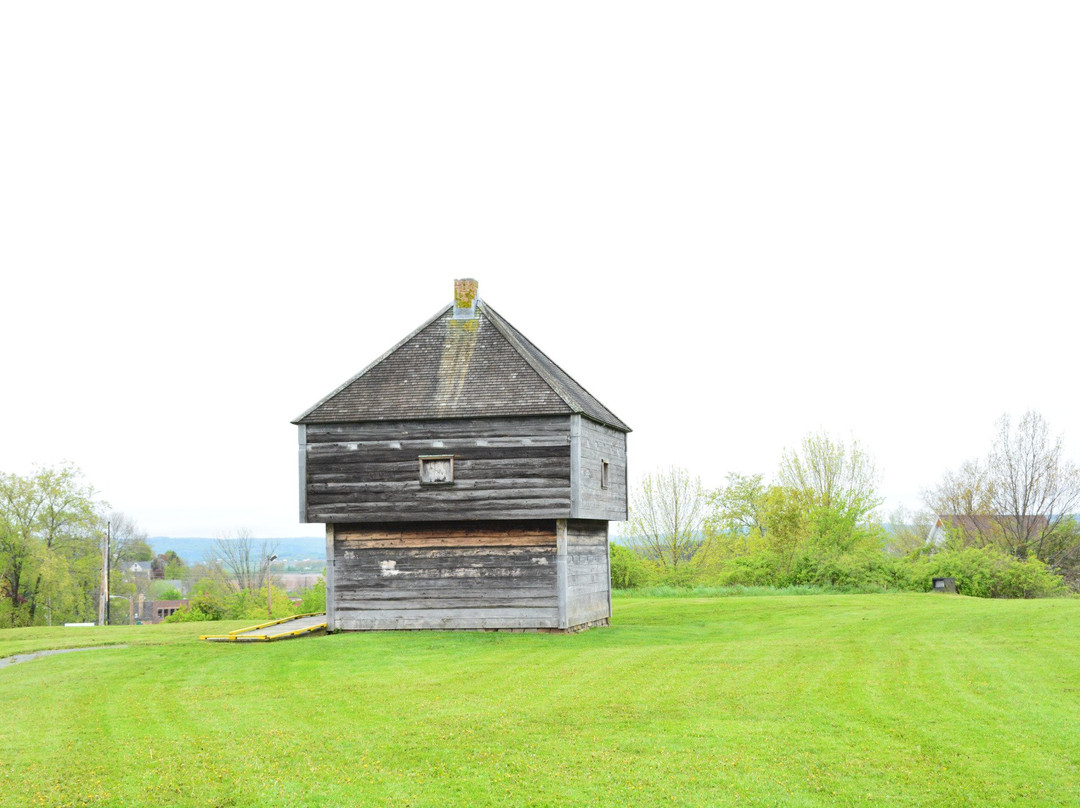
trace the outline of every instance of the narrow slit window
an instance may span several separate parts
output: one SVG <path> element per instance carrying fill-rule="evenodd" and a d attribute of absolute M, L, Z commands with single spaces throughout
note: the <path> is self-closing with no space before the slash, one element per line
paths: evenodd
<path fill-rule="evenodd" d="M 605 489 L 608 488 L 609 482 L 609 464 L 607 460 L 601 460 L 600 480 L 601 488 Z"/>
<path fill-rule="evenodd" d="M 419 480 L 422 485 L 428 485 L 449 484 L 454 482 L 454 455 L 437 455 L 433 456 L 419 456 Z"/>

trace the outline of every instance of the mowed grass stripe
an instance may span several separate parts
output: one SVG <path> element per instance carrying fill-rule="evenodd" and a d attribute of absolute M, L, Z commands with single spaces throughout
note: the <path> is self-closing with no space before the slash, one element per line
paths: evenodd
<path fill-rule="evenodd" d="M 199 643 L 202 625 L 94 630 L 103 641 L 129 642 L 128 648 L 50 657 L 0 670 L 0 708 L 16 731 L 0 735 L 0 805 L 808 805 L 1072 805 L 1080 792 L 1080 600 L 990 601 L 930 595 L 616 599 L 613 627 L 573 636 L 419 632 L 347 634 L 245 646 Z M 0 655 L 66 644 L 84 628 L 0 631 Z"/>

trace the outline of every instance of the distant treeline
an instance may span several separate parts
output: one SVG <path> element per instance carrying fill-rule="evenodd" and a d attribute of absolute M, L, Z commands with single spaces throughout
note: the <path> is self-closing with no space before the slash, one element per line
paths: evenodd
<path fill-rule="evenodd" d="M 1069 594 L 1080 589 L 1080 523 L 1072 514 L 1080 503 L 1080 470 L 1063 456 L 1063 439 L 1051 437 L 1046 423 L 1037 413 L 1027 413 L 1015 427 L 1003 416 L 991 451 L 985 459 L 970 461 L 925 491 L 923 511 L 894 513 L 887 526 L 879 517 L 878 473 L 869 454 L 856 442 L 846 444 L 823 434 L 808 436 L 797 450 L 785 451 L 776 476 L 730 474 L 723 487 L 710 491 L 684 469 L 672 468 L 648 475 L 631 495 L 629 523 L 611 552 L 613 585 L 618 589 L 651 586 L 812 586 L 845 591 L 929 591 L 934 577 L 955 577 L 960 594 L 988 597 L 1038 597 Z"/>
<path fill-rule="evenodd" d="M 259 541 L 240 529 L 215 539 L 149 539 L 132 519 L 108 506 L 73 464 L 37 468 L 28 476 L 0 472 L 0 627 L 62 624 L 68 622 L 123 622 L 143 618 L 138 609 L 145 601 L 195 599 L 204 607 L 198 615 L 249 617 L 296 610 L 293 599 L 303 599 L 305 608 L 320 608 L 321 591 L 286 592 L 271 581 L 269 605 L 266 576 L 289 566 L 284 562 L 311 559 L 321 572 L 326 540 L 313 538 Z"/>

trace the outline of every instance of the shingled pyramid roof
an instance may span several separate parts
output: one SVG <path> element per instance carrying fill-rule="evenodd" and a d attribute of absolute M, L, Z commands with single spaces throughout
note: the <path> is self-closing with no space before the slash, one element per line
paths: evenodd
<path fill-rule="evenodd" d="M 482 300 L 477 300 L 475 319 L 454 319 L 454 305 L 448 306 L 360 373 L 293 421 L 296 425 L 381 420 L 517 416 L 579 413 L 625 432 L 631 429 Z"/>

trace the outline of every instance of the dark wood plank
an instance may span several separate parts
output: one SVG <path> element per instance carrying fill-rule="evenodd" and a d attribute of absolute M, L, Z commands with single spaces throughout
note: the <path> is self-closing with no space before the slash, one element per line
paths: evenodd
<path fill-rule="evenodd" d="M 347 424 L 307 424 L 306 439 L 308 443 L 316 443 L 367 440 L 408 440 L 529 436 L 534 435 L 569 435 L 569 415 L 537 416 L 425 420 L 382 421 Z"/>

